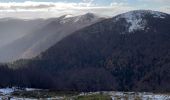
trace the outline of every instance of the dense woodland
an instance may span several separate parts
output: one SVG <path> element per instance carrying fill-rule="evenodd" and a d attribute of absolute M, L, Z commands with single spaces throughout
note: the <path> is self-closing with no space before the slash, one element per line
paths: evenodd
<path fill-rule="evenodd" d="M 13 64 L 1 65 L 0 70 L 0 87 L 13 86 L 23 87 L 44 88 L 53 89 L 57 90 L 86 91 L 112 90 L 135 91 L 145 91 L 166 92 L 170 92 L 170 35 L 170 15 L 168 15 L 164 18 L 154 18 L 150 13 L 145 13 L 143 19 L 147 20 L 147 27 L 143 30 L 138 30 L 130 33 L 128 30 L 129 24 L 123 18 L 116 21 L 117 16 L 113 18 L 105 20 L 85 28 L 65 38 L 61 41 L 43 53 L 39 56 L 33 59 L 29 60 L 21 60 L 14 63 Z"/>

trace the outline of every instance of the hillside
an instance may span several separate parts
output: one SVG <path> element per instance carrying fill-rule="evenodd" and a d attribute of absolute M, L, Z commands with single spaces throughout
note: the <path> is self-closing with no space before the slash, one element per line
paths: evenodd
<path fill-rule="evenodd" d="M 36 56 L 40 54 L 42 52 L 46 50 L 59 41 L 65 37 L 78 30 L 85 27 L 95 23 L 102 20 L 104 18 L 101 18 L 93 14 L 89 13 L 86 13 L 88 14 L 77 16 L 71 16 L 65 15 L 58 18 L 48 19 L 46 20 L 48 21 L 42 21 L 45 22 L 41 25 L 40 23 L 39 28 L 36 28 L 34 24 L 33 25 L 29 24 L 30 26 L 35 28 L 34 30 L 30 30 L 29 32 L 30 33 L 25 35 L 20 38 L 18 38 L 10 43 L 1 47 L 0 48 L 0 62 L 9 62 L 24 58 L 25 59 L 31 58 Z M 22 27 L 18 26 L 21 27 L 17 30 L 20 32 L 22 32 Z M 25 30 L 25 28 L 30 28 L 28 27 L 24 27 L 23 30 Z M 29 21 L 26 23 L 30 23 L 30 21 Z M 33 21 L 34 23 L 37 21 Z M 42 26 L 44 24 L 46 25 Z"/>
<path fill-rule="evenodd" d="M 0 18 L 0 49 L 3 45 L 4 46 L 11 43 L 12 42 L 26 35 L 27 34 L 29 34 L 29 32 L 39 28 L 42 26 L 44 26 L 45 23 L 48 23 L 49 20 L 37 19 L 28 20 L 24 19 L 7 18 Z"/>
<path fill-rule="evenodd" d="M 170 92 L 170 73 L 169 75 L 170 67 L 169 68 L 170 63 L 170 15 L 163 13 L 154 11 L 144 10 L 137 10 L 118 15 L 112 18 L 101 21 L 78 31 L 77 31 L 71 35 L 66 37 L 47 50 L 37 57 L 33 59 L 29 60 L 23 60 L 19 61 L 14 64 L 17 69 L 15 69 L 13 77 L 18 77 L 16 78 L 12 78 L 13 80 L 7 84 L 11 83 L 13 85 L 28 87 L 45 88 L 60 90 L 92 91 L 108 90 L 135 91 L 145 91 L 166 92 Z"/>

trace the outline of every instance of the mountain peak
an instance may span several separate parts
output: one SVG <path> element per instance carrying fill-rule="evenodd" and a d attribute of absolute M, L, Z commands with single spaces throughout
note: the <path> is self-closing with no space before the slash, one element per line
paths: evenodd
<path fill-rule="evenodd" d="M 92 13 L 87 13 L 81 16 L 88 18 L 94 18 L 98 16 Z"/>
<path fill-rule="evenodd" d="M 74 17 L 74 15 L 72 14 L 65 14 L 67 15 L 63 15 L 62 19 L 63 17 L 64 19 Z"/>
<path fill-rule="evenodd" d="M 92 13 L 87 13 L 83 15 L 81 15 L 76 17 L 75 22 L 89 22 L 93 21 L 97 19 L 98 19 L 100 18 L 96 15 Z"/>
<path fill-rule="evenodd" d="M 87 23 L 96 21 L 101 17 L 99 17 L 96 15 L 92 13 L 85 13 L 87 14 L 77 16 L 69 15 L 71 14 L 67 15 L 64 15 L 60 17 L 60 21 L 61 19 L 60 23 L 64 23 L 62 24 L 67 23 L 74 23 L 72 22 L 77 23 Z"/>
<path fill-rule="evenodd" d="M 132 11 L 125 13 L 124 14 L 131 14 L 137 16 L 142 16 L 149 15 L 153 15 L 153 17 L 158 17 L 158 18 L 166 16 L 166 14 L 158 11 L 146 10 L 136 10 Z M 123 15 L 123 14 L 122 14 L 122 15 Z"/>
<path fill-rule="evenodd" d="M 125 19 L 128 24 L 130 24 L 129 28 L 129 32 L 133 32 L 137 30 L 144 30 L 147 24 L 147 20 L 146 16 L 150 16 L 154 18 L 159 18 L 163 19 L 165 18 L 167 14 L 161 12 L 149 10 L 136 10 L 132 11 L 121 14 L 117 16 L 116 17 L 116 21 L 120 19 Z"/>

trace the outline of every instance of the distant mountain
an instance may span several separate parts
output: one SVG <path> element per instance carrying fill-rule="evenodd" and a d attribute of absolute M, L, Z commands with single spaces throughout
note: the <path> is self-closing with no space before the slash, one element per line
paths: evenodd
<path fill-rule="evenodd" d="M 23 58 L 31 58 L 36 56 L 42 52 L 46 50 L 59 41 L 65 37 L 78 30 L 85 27 L 95 23 L 102 20 L 103 19 L 91 13 L 86 13 L 88 14 L 72 17 L 70 16 L 72 15 L 65 15 L 58 18 L 54 19 L 49 23 L 43 27 L 39 28 L 40 29 L 35 30 L 19 39 L 11 43 L 0 48 L 0 62 L 8 62 L 16 60 Z"/>
<path fill-rule="evenodd" d="M 45 20 L 41 19 L 28 20 L 22 19 L 6 18 L 1 18 L 0 21 L 0 47 L 4 46 L 5 45 L 9 44 L 15 40 L 16 40 L 24 36 L 29 33 L 29 32 L 39 28 L 45 24 L 46 23 L 48 23 Z"/>
<path fill-rule="evenodd" d="M 13 72 L 11 82 L 5 81 L 4 83 L 17 86 L 26 87 L 47 88 L 59 90 L 86 91 L 114 90 L 125 91 L 143 91 L 170 92 L 170 72 L 170 27 L 170 15 L 163 13 L 154 11 L 146 10 L 137 10 L 118 15 L 112 18 L 103 20 L 73 33 L 60 41 L 34 59 L 26 60 L 21 60 L 14 63 L 9 66 L 10 67 L 15 68 L 11 73 Z M 10 75 L 4 74 L 0 76 L 6 75 L 7 78 L 5 80 L 11 77 Z M 0 86 L 5 86 L 2 82 Z M 1 79 L 3 82 L 3 78 Z"/>

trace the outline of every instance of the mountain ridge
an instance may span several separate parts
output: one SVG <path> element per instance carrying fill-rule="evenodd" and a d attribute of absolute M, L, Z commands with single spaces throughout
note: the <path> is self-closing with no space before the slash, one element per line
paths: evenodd
<path fill-rule="evenodd" d="M 1 62 L 8 62 L 24 58 L 26 59 L 31 58 L 36 56 L 43 51 L 44 51 L 57 42 L 61 40 L 61 39 L 77 30 L 78 30 L 94 23 L 103 19 L 104 18 L 95 17 L 95 15 L 91 14 L 92 17 L 89 19 L 86 18 L 90 15 L 83 15 L 66 18 L 61 17 L 54 19 L 48 23 L 43 27 L 19 39 L 18 39 L 12 43 L 0 48 L 0 55 L 2 56 L 0 59 Z M 69 23 L 64 23 L 62 22 L 66 21 Z M 77 19 L 79 18 L 80 20 Z M 76 21 L 78 22 L 73 22 Z"/>
<path fill-rule="evenodd" d="M 125 18 L 121 18 L 117 19 L 120 15 L 96 23 L 77 31 L 70 35 L 64 38 L 50 48 L 34 59 L 19 61 L 10 66 L 16 67 L 14 77 L 15 77 L 11 84 L 17 86 L 43 88 L 53 89 L 67 91 L 105 91 L 109 90 L 124 91 L 139 91 L 166 92 L 170 92 L 169 80 L 170 76 L 169 72 L 170 68 L 169 66 L 170 64 L 170 43 L 170 15 L 168 14 L 163 18 L 157 17 L 155 18 L 153 14 L 149 13 L 144 16 L 142 20 L 145 19 L 147 23 L 143 30 L 143 28 L 136 29 L 132 31 L 128 31 L 131 25 Z M 23 77 L 20 79 L 18 79 L 18 75 Z M 9 84 L 10 82 L 5 83 Z"/>

